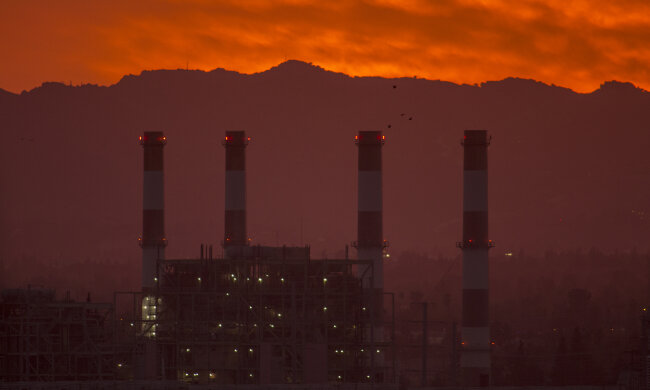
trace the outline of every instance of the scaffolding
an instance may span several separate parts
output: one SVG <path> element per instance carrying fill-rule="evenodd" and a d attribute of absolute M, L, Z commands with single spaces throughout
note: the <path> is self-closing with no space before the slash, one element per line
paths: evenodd
<path fill-rule="evenodd" d="M 373 300 L 362 288 L 359 277 L 354 276 L 353 267 L 366 266 L 366 272 L 372 272 L 372 260 L 333 259 L 313 260 L 309 259 L 309 248 L 269 247 L 252 247 L 248 256 L 235 259 L 221 259 L 159 260 L 156 286 L 153 291 L 116 293 L 115 304 L 119 307 L 118 301 L 131 302 L 128 310 L 122 307 L 122 322 L 114 333 L 123 339 L 114 343 L 135 346 L 128 352 L 118 353 L 134 377 L 144 364 L 137 362 L 145 356 L 154 357 L 157 378 L 167 380 L 179 380 L 191 383 L 246 384 L 319 383 L 395 383 L 394 312 L 392 294 L 383 294 L 385 311 L 379 316 L 374 315 Z M 155 313 L 148 318 L 141 313 L 152 310 L 142 303 L 145 296 L 154 297 Z M 378 325 L 384 329 L 384 339 L 376 340 L 371 331 Z M 383 324 L 373 324 L 380 317 Z"/>
<path fill-rule="evenodd" d="M 3 290 L 0 304 L 0 379 L 5 382 L 24 381 L 75 381 L 106 380 L 114 378 L 112 345 L 110 344 L 111 336 L 106 332 L 113 306 L 104 303 L 74 302 L 67 296 L 63 301 L 56 301 L 54 290 L 30 288 Z"/>

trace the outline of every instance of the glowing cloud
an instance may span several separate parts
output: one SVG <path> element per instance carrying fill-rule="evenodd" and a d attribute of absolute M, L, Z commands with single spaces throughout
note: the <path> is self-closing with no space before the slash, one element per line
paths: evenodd
<path fill-rule="evenodd" d="M 32 88 L 44 81 L 111 84 L 125 74 L 138 73 L 143 69 L 186 68 L 209 70 L 220 67 L 247 73 L 263 71 L 287 59 L 299 59 L 351 75 L 414 76 L 472 84 L 512 76 L 536 79 L 586 92 L 595 89 L 605 80 L 630 81 L 646 89 L 650 89 L 650 4 L 645 0 L 624 0 L 613 2 L 542 0 L 522 0 L 515 2 L 500 0 L 353 0 L 337 2 L 298 0 L 270 1 L 145 0 L 141 1 L 114 0 L 110 2 L 7 0 L 0 15 L 0 88 L 16 91 Z"/>

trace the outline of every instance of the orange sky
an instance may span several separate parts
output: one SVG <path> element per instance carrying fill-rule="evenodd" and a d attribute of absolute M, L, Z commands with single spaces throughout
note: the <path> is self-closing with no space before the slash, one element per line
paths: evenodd
<path fill-rule="evenodd" d="M 352 75 L 413 76 L 467 83 L 501 79 L 510 76 L 529 78 L 564 86 L 583 92 L 593 91 L 605 80 L 629 81 L 650 91 L 650 1 L 646 0 L 336 0 L 224 0 L 220 1 L 198 0 L 2 0 L 0 7 L 0 88 L 15 92 L 35 87 L 45 81 L 108 84 L 116 83 L 124 74 L 136 74 L 145 69 L 174 68 L 213 69 L 219 67 L 249 73 L 265 70 L 287 59 L 298 59 Z"/>

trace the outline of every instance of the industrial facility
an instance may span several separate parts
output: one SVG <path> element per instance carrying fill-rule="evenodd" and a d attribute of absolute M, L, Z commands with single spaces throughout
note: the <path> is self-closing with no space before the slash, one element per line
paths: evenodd
<path fill-rule="evenodd" d="M 0 308 L 0 375 L 3 381 L 46 381 L 115 380 L 178 381 L 202 384 L 272 384 L 349 383 L 388 384 L 397 382 L 395 340 L 394 296 L 383 289 L 382 263 L 387 247 L 382 224 L 382 148 L 386 138 L 378 131 L 360 131 L 354 140 L 358 150 L 358 234 L 354 244 L 358 255 L 339 259 L 311 259 L 309 247 L 268 246 L 252 245 L 246 229 L 246 149 L 251 139 L 242 131 L 227 131 L 223 141 L 226 153 L 225 220 L 222 258 L 213 257 L 212 246 L 201 246 L 200 257 L 192 259 L 167 259 L 164 217 L 164 150 L 167 140 L 162 132 L 145 132 L 140 138 L 144 157 L 142 231 L 139 241 L 142 248 L 142 289 L 136 292 L 115 292 L 113 304 L 96 304 L 89 302 L 55 301 L 52 290 L 10 290 L 3 292 Z"/>

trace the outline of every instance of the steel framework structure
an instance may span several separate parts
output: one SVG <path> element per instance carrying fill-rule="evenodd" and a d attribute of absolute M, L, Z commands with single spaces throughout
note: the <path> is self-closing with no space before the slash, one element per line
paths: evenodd
<path fill-rule="evenodd" d="M 133 294 L 131 312 L 122 316 L 131 318 L 132 337 L 139 341 L 126 343 L 140 346 L 131 352 L 134 371 L 145 344 L 155 341 L 156 348 L 156 362 L 159 378 L 169 380 L 177 379 L 197 383 L 247 384 L 354 382 L 386 383 L 395 381 L 394 311 L 391 293 L 384 294 L 388 301 L 381 316 L 374 315 L 373 299 L 364 292 L 359 278 L 353 275 L 353 267 L 363 265 L 372 273 L 372 260 L 309 260 L 308 253 L 302 258 L 279 256 L 275 258 L 252 256 L 247 258 L 225 259 L 160 260 L 155 295 L 157 305 L 155 318 L 143 318 L 140 313 L 150 308 L 140 307 L 140 293 L 115 293 Z M 374 318 L 383 318 L 389 336 L 379 341 L 372 334 Z M 129 359 L 128 354 L 123 354 L 125 360 Z"/>
<path fill-rule="evenodd" d="M 4 381 L 60 381 L 105 380 L 114 378 L 113 361 L 113 352 L 107 327 L 112 310 L 112 305 L 103 303 L 75 302 L 68 298 L 62 301 L 55 301 L 53 290 L 37 289 L 3 290 L 0 305 L 0 378 Z"/>

